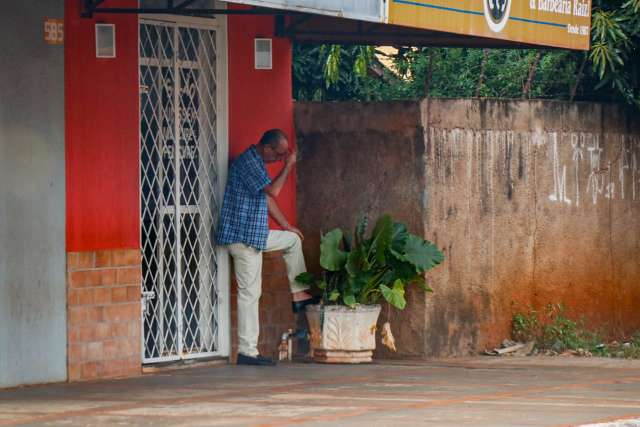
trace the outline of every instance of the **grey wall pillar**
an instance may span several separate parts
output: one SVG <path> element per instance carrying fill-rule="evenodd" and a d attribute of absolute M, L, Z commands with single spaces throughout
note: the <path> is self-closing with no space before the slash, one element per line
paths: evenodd
<path fill-rule="evenodd" d="M 65 211 L 64 112 L 64 53 L 62 45 L 47 45 L 44 40 L 44 18 L 63 18 L 64 0 L 29 0 L 7 3 L 0 17 L 0 49 L 3 59 L 0 73 L 0 387 L 66 380 Z"/>

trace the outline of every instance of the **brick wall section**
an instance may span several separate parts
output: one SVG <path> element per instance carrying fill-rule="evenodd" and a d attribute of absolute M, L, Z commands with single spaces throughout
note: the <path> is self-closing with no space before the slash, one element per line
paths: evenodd
<path fill-rule="evenodd" d="M 270 357 L 276 357 L 281 335 L 289 329 L 296 329 L 296 318 L 291 309 L 291 295 L 286 272 L 286 266 L 282 257 L 282 252 L 263 253 L 262 295 L 260 301 L 260 334 L 258 347 L 261 354 Z M 232 299 L 231 304 L 232 340 L 232 361 L 234 361 L 237 354 L 237 284 L 233 270 L 231 274 L 232 279 L 231 288 Z"/>
<path fill-rule="evenodd" d="M 141 270 L 141 252 L 137 250 L 113 250 L 90 252 L 72 252 L 67 254 L 68 352 L 68 381 L 76 381 L 112 377 L 137 375 L 141 373 L 141 306 L 140 302 Z"/>

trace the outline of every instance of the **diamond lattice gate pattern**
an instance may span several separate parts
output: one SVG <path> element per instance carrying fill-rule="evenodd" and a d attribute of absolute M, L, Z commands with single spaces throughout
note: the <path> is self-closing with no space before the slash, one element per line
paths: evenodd
<path fill-rule="evenodd" d="M 141 232 L 143 285 L 143 362 L 149 363 L 196 357 L 220 355 L 220 294 L 217 283 L 218 265 L 213 236 L 219 210 L 218 136 L 217 55 L 216 31 L 168 23 L 140 21 L 140 54 L 141 162 Z"/>

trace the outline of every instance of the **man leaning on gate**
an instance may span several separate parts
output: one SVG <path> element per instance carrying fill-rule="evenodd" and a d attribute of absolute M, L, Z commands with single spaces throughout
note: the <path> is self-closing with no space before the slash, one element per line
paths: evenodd
<path fill-rule="evenodd" d="M 231 164 L 217 234 L 217 244 L 226 245 L 233 259 L 238 288 L 238 353 L 237 364 L 254 365 L 275 365 L 274 361 L 259 354 L 257 347 L 259 332 L 259 299 L 261 295 L 262 263 L 262 252 L 283 250 L 292 297 L 292 308 L 295 313 L 303 310 L 306 305 L 317 302 L 308 291 L 309 286 L 295 282 L 295 277 L 306 270 L 301 243 L 302 233 L 287 221 L 275 200 L 296 162 L 296 152 L 290 148 L 286 134 L 281 129 L 272 129 L 265 132 L 258 143 L 248 148 Z M 284 162 L 283 166 L 276 178 L 272 180 L 267 173 L 265 163 Z M 269 230 L 268 220 L 270 214 L 284 230 Z"/>

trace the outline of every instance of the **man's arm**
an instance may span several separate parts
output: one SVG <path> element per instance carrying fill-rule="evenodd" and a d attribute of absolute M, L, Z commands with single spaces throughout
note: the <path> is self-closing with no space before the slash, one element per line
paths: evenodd
<path fill-rule="evenodd" d="M 291 225 L 286 219 L 284 215 L 281 211 L 275 199 L 267 194 L 268 212 L 283 229 L 289 231 L 296 233 L 303 240 L 303 235 L 299 229 Z"/>
<path fill-rule="evenodd" d="M 294 149 L 288 156 L 285 160 L 285 164 L 280 172 L 270 185 L 267 185 L 264 189 L 265 193 L 269 196 L 273 198 L 278 196 L 288 176 L 296 162 L 296 153 Z"/>

